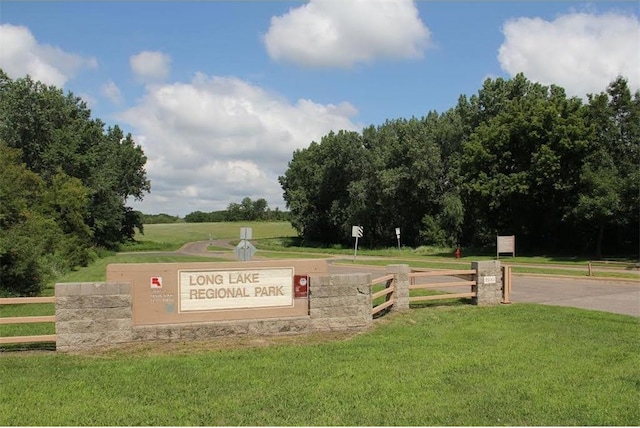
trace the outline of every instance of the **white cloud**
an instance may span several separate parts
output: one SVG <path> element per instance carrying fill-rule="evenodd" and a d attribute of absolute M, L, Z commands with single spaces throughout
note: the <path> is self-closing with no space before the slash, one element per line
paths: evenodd
<path fill-rule="evenodd" d="M 166 80 L 169 75 L 171 60 L 170 56 L 156 51 L 143 51 L 138 54 L 131 56 L 129 60 L 131 68 L 133 72 L 139 80 L 147 83 L 152 82 L 162 82 Z"/>
<path fill-rule="evenodd" d="M 313 67 L 341 67 L 346 68 L 359 64 L 372 62 L 378 59 L 393 59 L 422 58 L 424 50 L 430 45 L 430 32 L 421 20 L 413 0 L 350 0 L 346 1 L 326 0 L 312 0 L 307 4 L 290 10 L 287 14 L 277 17 L 272 17 L 270 27 L 263 39 L 269 55 L 273 60 L 280 60 Z"/>
<path fill-rule="evenodd" d="M 0 29 L 0 67 L 13 79 L 24 77 L 29 74 L 34 80 L 39 80 L 46 84 L 61 87 L 70 79 L 74 77 L 82 68 L 97 68 L 97 60 L 93 58 L 87 58 L 74 54 L 66 52 L 57 47 L 43 44 L 39 44 L 28 28 L 9 24 L 1 24 Z"/>
<path fill-rule="evenodd" d="M 527 78 L 545 84 L 556 84 L 565 88 L 568 94 L 584 97 L 589 93 L 598 93 L 605 90 L 608 84 L 619 75 L 626 77 L 631 88 L 636 89 L 640 88 L 640 22 L 637 16 L 628 16 L 611 13 L 599 15 L 583 13 L 575 13 L 561 16 L 551 22 L 538 18 L 518 18 L 507 21 L 503 28 L 505 40 L 499 50 L 498 58 L 503 70 L 512 75 L 523 72 Z"/>
<path fill-rule="evenodd" d="M 165 213 L 182 216 L 197 210 L 208 212 L 226 208 L 230 202 L 239 202 L 247 196 L 253 199 L 265 198 L 271 208 L 283 207 L 282 190 L 276 178 L 285 172 L 294 150 L 306 147 L 332 130 L 360 130 L 362 126 L 352 123 L 350 118 L 358 113 L 351 104 L 321 105 L 309 100 L 299 100 L 293 103 L 263 89 L 236 78 L 198 75 L 191 82 L 147 86 L 145 94 L 136 106 L 120 114 L 118 120 L 129 124 L 135 129 L 136 141 L 141 144 L 148 159 L 146 167 L 153 191 L 140 203 L 132 203 L 136 208 L 148 213 Z"/>
<path fill-rule="evenodd" d="M 105 96 L 115 104 L 121 104 L 123 100 L 123 97 L 119 88 L 112 80 L 110 80 L 103 85 L 102 86 L 102 92 L 104 96 Z"/>

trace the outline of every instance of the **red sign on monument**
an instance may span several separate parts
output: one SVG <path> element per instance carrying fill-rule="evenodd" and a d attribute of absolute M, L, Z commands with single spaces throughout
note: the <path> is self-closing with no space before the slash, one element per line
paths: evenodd
<path fill-rule="evenodd" d="M 306 275 L 294 275 L 294 298 L 303 298 L 308 297 L 308 289 L 309 277 Z"/>

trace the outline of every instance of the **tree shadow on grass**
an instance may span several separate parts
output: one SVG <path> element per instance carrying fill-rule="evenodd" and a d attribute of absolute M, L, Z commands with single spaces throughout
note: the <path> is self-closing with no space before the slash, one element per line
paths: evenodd
<path fill-rule="evenodd" d="M 446 298 L 444 294 L 442 299 L 426 301 L 410 302 L 410 309 L 420 309 L 440 307 L 463 306 L 467 306 L 472 304 L 473 300 L 470 298 Z"/>
<path fill-rule="evenodd" d="M 28 343 L 6 344 L 0 344 L 0 353 L 11 352 L 41 351 L 56 351 L 56 342 L 41 342 L 39 343 Z"/>

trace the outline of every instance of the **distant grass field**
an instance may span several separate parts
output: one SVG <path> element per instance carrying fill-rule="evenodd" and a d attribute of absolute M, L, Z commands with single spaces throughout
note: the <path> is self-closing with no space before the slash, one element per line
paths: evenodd
<path fill-rule="evenodd" d="M 629 316 L 539 305 L 515 304 L 493 307 L 455 306 L 414 310 L 381 318 L 370 331 L 353 336 L 333 334 L 272 338 L 252 337 L 126 348 L 98 354 L 70 355 L 45 352 L 0 352 L 0 426 L 18 426 L 343 426 L 640 426 L 640 366 L 637 359 L 640 350 L 639 319 Z"/>
<path fill-rule="evenodd" d="M 147 251 L 155 249 L 144 243 L 150 242 L 163 245 L 161 249 L 165 251 L 178 249 L 183 245 L 190 242 L 223 239 L 227 240 L 240 239 L 240 227 L 252 227 L 253 239 L 260 239 L 280 237 L 292 237 L 298 235 L 289 222 L 216 222 L 214 223 L 189 223 L 155 224 L 144 225 L 144 234 L 137 233 L 134 238 L 142 244 L 125 247 L 123 251 L 134 250 L 138 247 L 143 250 Z"/>

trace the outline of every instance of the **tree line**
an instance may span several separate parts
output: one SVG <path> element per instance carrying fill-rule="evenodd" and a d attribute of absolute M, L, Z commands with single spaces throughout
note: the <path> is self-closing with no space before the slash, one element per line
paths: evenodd
<path fill-rule="evenodd" d="M 141 214 L 125 205 L 128 198 L 140 200 L 151 188 L 144 168 L 146 158 L 140 146 L 135 143 L 130 134 L 125 135 L 118 126 L 108 127 L 101 121 L 93 118 L 85 103 L 70 92 L 65 95 L 62 90 L 33 80 L 29 77 L 12 80 L 0 69 L 0 230 L 0 294 L 36 295 L 50 276 L 88 264 L 96 255 L 97 248 L 113 250 L 134 237 L 136 227 L 142 231 Z"/>
<path fill-rule="evenodd" d="M 395 243 L 395 227 L 401 227 L 402 240 L 406 245 L 471 246 L 478 247 L 495 245 L 496 235 L 516 235 L 518 250 L 542 254 L 565 251 L 587 254 L 638 252 L 640 229 L 640 92 L 631 93 L 626 78 L 618 77 L 601 93 L 588 95 L 587 101 L 567 96 L 564 89 L 555 85 L 546 86 L 529 81 L 522 73 L 511 79 L 486 79 L 478 93 L 468 97 L 461 95 L 456 106 L 440 114 L 433 111 L 421 118 L 388 120 L 380 126 L 369 126 L 360 133 L 348 131 L 331 132 L 307 147 L 295 151 L 286 171 L 279 179 L 294 227 L 306 242 L 351 244 L 351 226 L 364 226 L 363 241 L 371 246 L 386 246 Z"/>
<path fill-rule="evenodd" d="M 253 200 L 246 196 L 240 203 L 233 202 L 229 204 L 226 210 L 207 212 L 198 211 L 192 212 L 186 215 L 184 220 L 188 223 L 207 222 L 225 222 L 248 221 L 287 221 L 289 217 L 287 212 L 281 210 L 277 207 L 273 210 L 269 209 L 267 201 L 263 198 Z"/>

